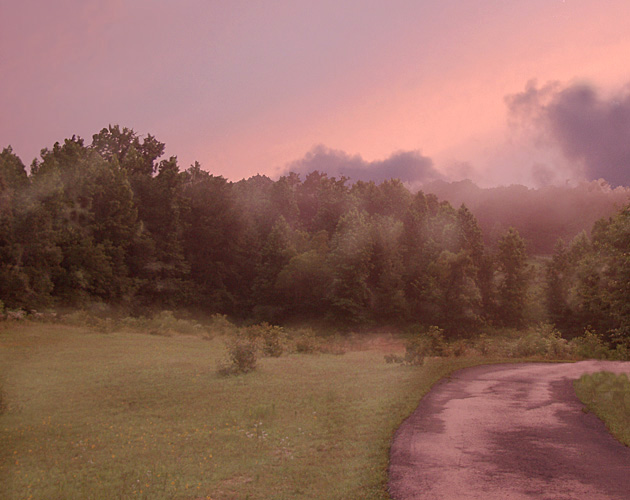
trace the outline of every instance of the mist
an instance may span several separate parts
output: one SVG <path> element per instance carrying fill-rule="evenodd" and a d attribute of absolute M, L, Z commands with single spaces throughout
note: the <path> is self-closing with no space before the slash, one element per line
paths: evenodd
<path fill-rule="evenodd" d="M 532 138 L 539 149 L 559 149 L 575 177 L 590 180 L 604 179 L 613 186 L 630 185 L 630 84 L 607 94 L 590 84 L 578 83 L 567 85 L 551 82 L 539 87 L 536 81 L 530 81 L 523 92 L 506 96 L 505 100 L 508 107 L 510 122 Z M 533 174 L 539 182 L 546 183 L 554 179 L 554 170 L 545 165 L 538 165 Z"/>

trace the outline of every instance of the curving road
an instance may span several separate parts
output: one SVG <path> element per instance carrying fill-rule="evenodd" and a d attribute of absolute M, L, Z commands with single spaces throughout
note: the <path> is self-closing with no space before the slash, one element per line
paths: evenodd
<path fill-rule="evenodd" d="M 457 500 L 462 499 L 504 500 L 521 499 L 576 500 L 613 500 L 630 499 L 630 449 L 615 441 L 597 417 L 582 410 L 583 406 L 574 393 L 572 381 L 583 374 L 602 370 L 630 373 L 630 363 L 598 361 L 586 361 L 572 364 L 526 364 L 483 366 L 462 370 L 436 385 L 421 401 L 417 409 L 399 428 L 393 440 L 390 459 L 389 486 L 391 497 L 396 500 L 439 499 Z"/>

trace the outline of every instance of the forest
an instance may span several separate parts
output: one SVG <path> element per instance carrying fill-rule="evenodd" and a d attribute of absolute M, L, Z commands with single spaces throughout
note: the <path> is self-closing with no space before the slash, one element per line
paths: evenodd
<path fill-rule="evenodd" d="M 519 328 L 536 321 L 549 321 L 568 337 L 582 334 L 586 327 L 613 344 L 630 342 L 630 209 L 626 190 L 603 191 L 599 185 L 551 191 L 544 206 L 538 193 L 520 187 L 497 188 L 485 197 L 467 184 L 460 184 L 459 203 L 454 205 L 427 191 L 412 192 L 396 178 L 378 183 L 331 177 L 317 170 L 302 178 L 291 172 L 275 180 L 259 175 L 236 182 L 208 173 L 197 163 L 184 170 L 179 167 L 176 157 L 163 158 L 165 145 L 150 135 L 142 137 L 132 130 L 111 125 L 94 135 L 90 144 L 75 136 L 44 150 L 28 169 L 9 146 L 0 153 L 0 301 L 7 310 L 41 311 L 104 306 L 133 316 L 167 309 L 198 315 L 225 314 L 238 323 L 256 322 L 330 324 L 341 328 L 404 327 L 411 324 L 439 326 L 449 338 L 474 334 L 489 326 Z M 576 208 L 554 217 L 553 199 L 561 210 L 564 199 Z M 526 190 L 529 202 L 519 205 L 514 193 Z M 601 216 L 591 227 L 586 213 Z M 445 185 L 433 187 L 446 199 Z"/>

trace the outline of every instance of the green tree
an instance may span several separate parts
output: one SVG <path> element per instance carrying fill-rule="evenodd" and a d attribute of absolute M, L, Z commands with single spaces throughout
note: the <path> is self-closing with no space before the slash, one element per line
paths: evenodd
<path fill-rule="evenodd" d="M 497 261 L 499 277 L 498 292 L 499 320 L 504 326 L 521 327 L 525 321 L 524 314 L 528 280 L 527 269 L 527 256 L 525 243 L 518 233 L 514 228 L 510 228 L 501 238 L 498 243 Z"/>
<path fill-rule="evenodd" d="M 378 322 L 393 323 L 400 322 L 406 315 L 408 309 L 404 289 L 403 275 L 404 271 L 401 244 L 401 238 L 403 231 L 403 224 L 390 216 L 374 216 L 371 221 L 371 232 L 372 248 L 369 266 L 370 272 L 368 279 L 368 283 L 371 294 L 371 309 L 372 315 Z"/>
<path fill-rule="evenodd" d="M 133 293 L 127 265 L 127 250 L 138 230 L 137 215 L 130 186 L 125 172 L 114 162 L 107 163 L 94 149 L 85 147 L 82 139 L 74 137 L 65 140 L 63 145 L 56 143 L 51 150 L 43 150 L 40 161 L 34 162 L 31 171 L 31 182 L 25 206 L 24 223 L 36 227 L 39 234 L 45 236 L 46 244 L 36 237 L 35 244 L 29 244 L 25 253 L 25 267 L 33 269 L 38 268 L 48 276 L 37 276 L 37 281 L 50 281 L 57 299 L 66 304 L 82 303 L 95 298 L 110 301 L 123 299 Z M 48 264 L 44 265 L 34 263 L 35 259 Z"/>
<path fill-rule="evenodd" d="M 240 276 L 244 250 L 243 234 L 244 230 L 244 222 L 236 204 L 233 185 L 221 176 L 214 176 L 202 170 L 200 164 L 196 163 L 183 173 L 183 201 L 182 218 L 184 229 L 183 242 L 186 259 L 190 266 L 190 278 L 196 285 L 196 292 L 193 299 L 198 306 L 212 312 L 236 313 L 239 303 L 239 291 L 248 285 L 243 283 Z"/>
<path fill-rule="evenodd" d="M 261 251 L 261 258 L 253 288 L 253 295 L 256 306 L 255 312 L 259 319 L 271 321 L 277 320 L 283 308 L 279 300 L 276 283 L 281 272 L 297 254 L 296 243 L 296 235 L 282 215 L 275 223 Z"/>
<path fill-rule="evenodd" d="M 18 215 L 18 201 L 28 185 L 28 179 L 23 163 L 13 152 L 10 146 L 0 153 L 0 300 L 9 307 L 18 307 L 27 305 L 28 299 L 28 279 L 24 272 L 22 265 L 22 257 L 23 249 L 16 236 L 17 219 Z"/>
<path fill-rule="evenodd" d="M 331 250 L 329 260 L 333 278 L 328 295 L 330 306 L 329 317 L 332 321 L 344 324 L 359 324 L 368 320 L 372 296 L 368 281 L 370 275 L 373 246 L 368 218 L 366 213 L 354 208 L 340 218 L 338 225 L 331 241 Z"/>

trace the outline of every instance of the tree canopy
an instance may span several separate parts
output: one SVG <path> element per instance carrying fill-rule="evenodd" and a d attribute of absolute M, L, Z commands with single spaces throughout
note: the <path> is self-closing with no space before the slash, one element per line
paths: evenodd
<path fill-rule="evenodd" d="M 44 150 L 28 171 L 9 146 L 0 153 L 0 300 L 9 308 L 81 307 L 97 302 L 135 311 L 176 307 L 209 314 L 224 313 L 237 319 L 280 322 L 319 321 L 351 326 L 419 323 L 441 327 L 449 335 L 465 334 L 487 324 L 517 327 L 524 323 L 530 272 L 525 241 L 513 227 L 501 232 L 494 245 L 488 243 L 473 212 L 464 203 L 457 208 L 429 193 L 409 191 L 399 180 L 355 183 L 314 170 L 303 179 L 293 172 L 274 180 L 260 175 L 234 183 L 204 171 L 198 163 L 181 170 L 176 157 L 162 158 L 165 146 L 150 134 L 142 138 L 131 129 L 109 126 L 93 136 L 91 144 L 75 136 Z M 596 224 L 590 237 L 584 234 L 568 245 L 559 244 L 546 269 L 546 301 L 549 319 L 570 333 L 588 324 L 612 337 L 630 337 L 630 261 L 626 252 L 630 245 L 630 209 L 626 208 L 613 217 Z"/>

